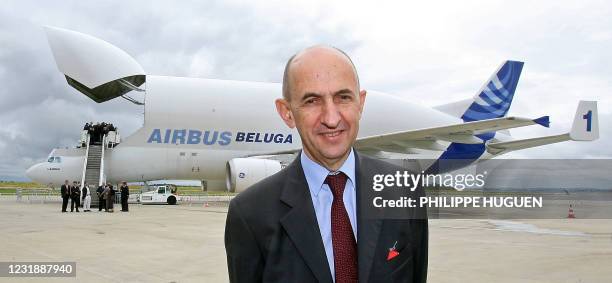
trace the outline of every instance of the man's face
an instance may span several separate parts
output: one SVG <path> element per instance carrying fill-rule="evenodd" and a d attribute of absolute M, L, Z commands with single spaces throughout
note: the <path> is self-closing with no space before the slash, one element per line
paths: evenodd
<path fill-rule="evenodd" d="M 357 90 L 357 80 L 354 70 L 347 58 L 335 50 L 327 48 L 312 48 L 295 57 L 290 70 L 291 97 L 289 101 L 282 99 L 276 102 L 278 111 L 289 127 L 297 127 L 302 141 L 305 153 L 313 160 L 331 170 L 337 170 L 348 156 L 350 148 L 355 140 L 359 129 L 359 122 L 365 99 L 366 92 Z"/>

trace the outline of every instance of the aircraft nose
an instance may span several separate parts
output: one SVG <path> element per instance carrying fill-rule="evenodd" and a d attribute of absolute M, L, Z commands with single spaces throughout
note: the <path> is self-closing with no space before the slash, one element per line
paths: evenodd
<path fill-rule="evenodd" d="M 27 169 L 25 174 L 26 174 L 27 177 L 34 181 L 36 181 L 40 179 L 40 173 L 39 171 L 40 163 L 33 165 Z"/>

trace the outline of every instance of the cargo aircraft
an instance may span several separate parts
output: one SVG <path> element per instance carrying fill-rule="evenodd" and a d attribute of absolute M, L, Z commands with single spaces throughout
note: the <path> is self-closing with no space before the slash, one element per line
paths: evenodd
<path fill-rule="evenodd" d="M 277 172 L 294 157 L 301 147 L 301 140 L 296 130 L 288 128 L 278 116 L 274 102 L 281 94 L 281 84 L 269 83 L 150 75 L 126 52 L 102 40 L 82 33 L 54 27 L 44 27 L 59 71 L 64 74 L 68 84 L 99 104 L 119 97 L 144 106 L 144 126 L 129 136 L 121 139 L 115 130 L 97 137 L 84 132 L 80 147 L 64 149 L 54 149 L 46 161 L 27 168 L 27 174 L 32 180 L 45 184 L 61 184 L 67 179 L 97 184 L 122 181 L 143 182 L 154 180 L 202 180 L 203 187 L 239 193 L 255 182 Z M 566 141 L 591 141 L 599 138 L 597 101 L 579 101 L 571 129 L 566 133 L 526 139 L 513 139 L 507 129 L 530 126 L 549 126 L 549 116 L 526 118 L 507 115 L 512 102 L 524 62 L 504 61 L 472 98 L 430 108 L 415 104 L 408 100 L 380 92 L 370 91 L 360 124 L 360 129 L 354 148 L 364 154 L 393 161 L 410 161 L 413 170 L 431 170 L 446 160 L 457 160 L 452 167 L 442 169 L 450 171 L 513 151 Z M 131 92 L 143 92 L 144 101 L 140 101 L 127 94 Z"/>

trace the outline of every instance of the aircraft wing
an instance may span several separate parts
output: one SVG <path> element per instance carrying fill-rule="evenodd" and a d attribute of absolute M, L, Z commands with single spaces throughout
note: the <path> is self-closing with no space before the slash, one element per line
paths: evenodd
<path fill-rule="evenodd" d="M 549 123 L 548 115 L 535 119 L 531 119 L 516 117 L 506 117 L 424 129 L 405 131 L 356 139 L 355 147 L 361 151 L 375 154 L 381 152 L 404 154 L 414 153 L 416 149 L 420 149 L 444 151 L 446 147 L 439 141 L 469 143 L 482 143 L 481 139 L 475 135 L 537 124 L 548 127 Z M 492 154 L 500 154 L 512 151 L 572 140 L 577 141 L 592 141 L 599 138 L 599 130 L 597 106 L 597 101 L 579 101 L 571 131 L 567 133 L 556 135 L 509 141 L 486 143 L 487 151 Z M 299 152 L 300 148 L 254 154 L 247 157 L 289 160 L 296 157 L 293 155 Z"/>
<path fill-rule="evenodd" d="M 549 126 L 549 116 L 544 116 L 536 119 L 532 119 L 517 117 L 506 117 L 476 121 L 446 126 L 405 131 L 373 136 L 358 138 L 354 146 L 358 149 L 368 151 L 383 151 L 401 153 L 409 153 L 414 149 L 422 149 L 443 151 L 446 147 L 438 142 L 440 141 L 466 143 L 469 144 L 476 144 L 484 142 L 476 135 L 502 130 L 538 124 L 547 127 Z"/>
<path fill-rule="evenodd" d="M 354 146 L 357 149 L 366 152 L 377 152 L 382 151 L 407 154 L 414 153 L 414 149 L 422 149 L 443 151 L 447 148 L 437 141 L 469 143 L 475 144 L 484 142 L 475 135 L 537 124 L 547 127 L 549 126 L 549 116 L 544 116 L 536 119 L 531 119 L 516 117 L 505 117 L 464 123 L 446 126 L 398 132 L 381 135 L 358 138 Z M 282 159 L 292 158 L 302 148 L 295 148 L 286 150 L 265 152 L 247 155 L 246 157 L 274 159 L 282 157 Z"/>

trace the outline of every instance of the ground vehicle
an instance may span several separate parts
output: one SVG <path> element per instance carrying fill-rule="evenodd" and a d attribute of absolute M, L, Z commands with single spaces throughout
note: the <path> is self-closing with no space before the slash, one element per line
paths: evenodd
<path fill-rule="evenodd" d="M 145 192 L 141 193 L 138 198 L 138 202 L 142 204 L 163 204 L 176 205 L 178 197 L 177 192 L 177 186 L 169 184 L 164 185 L 157 185 L 151 186 L 152 190 Z"/>

